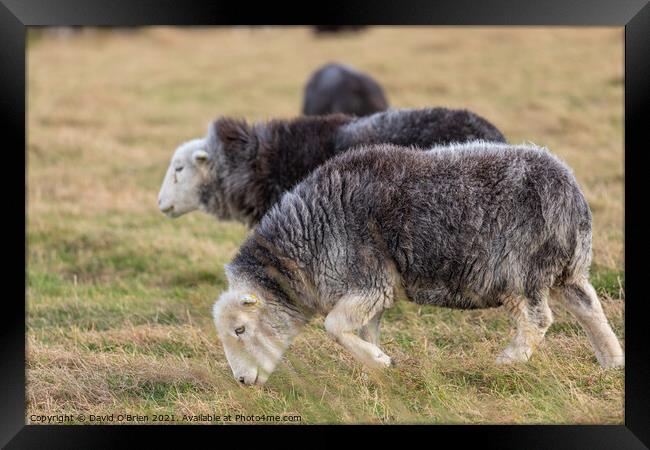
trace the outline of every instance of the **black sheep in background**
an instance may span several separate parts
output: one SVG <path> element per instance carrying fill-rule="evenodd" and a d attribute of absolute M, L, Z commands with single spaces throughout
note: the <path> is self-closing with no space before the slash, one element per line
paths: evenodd
<path fill-rule="evenodd" d="M 334 34 L 344 32 L 357 32 L 367 27 L 362 26 L 350 26 L 328 25 L 318 25 L 314 27 L 314 31 L 317 35 L 322 34 Z"/>
<path fill-rule="evenodd" d="M 335 63 L 331 63 L 323 66 L 314 72 L 306 85 L 303 108 L 303 115 L 321 115 L 335 113 L 342 113 L 359 116 L 364 116 L 386 110 L 389 106 L 382 87 L 368 75 L 360 72 L 350 67 Z"/>

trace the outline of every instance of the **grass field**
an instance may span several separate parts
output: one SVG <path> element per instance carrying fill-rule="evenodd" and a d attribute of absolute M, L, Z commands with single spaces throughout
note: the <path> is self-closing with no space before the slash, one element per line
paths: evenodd
<path fill-rule="evenodd" d="M 152 422 L 154 414 L 194 415 L 259 414 L 301 416 L 301 423 L 623 423 L 624 370 L 601 370 L 582 330 L 560 305 L 552 305 L 556 317 L 545 341 L 527 365 L 495 367 L 494 360 L 514 331 L 503 311 L 457 311 L 400 303 L 383 317 L 382 348 L 397 360 L 397 367 L 384 374 L 368 374 L 327 336 L 319 318 L 299 336 L 265 387 L 241 387 L 233 378 L 211 321 L 210 307 L 225 285 L 224 268 L 248 233 L 241 224 L 217 221 L 199 212 L 170 221 L 157 210 L 157 193 L 172 152 L 180 142 L 205 133 L 208 122 L 220 114 L 241 116 L 251 120 L 295 116 L 300 112 L 303 85 L 312 69 L 334 59 L 368 71 L 383 84 L 393 107 L 451 106 L 471 108 L 497 125 L 513 143 L 529 141 L 547 146 L 572 166 L 592 208 L 594 221 L 592 278 L 614 330 L 624 344 L 623 187 L 623 28 L 371 28 L 362 33 L 320 38 L 303 28 L 143 29 L 133 33 L 89 32 L 63 39 L 30 34 L 28 49 L 28 156 L 27 421 L 36 414 L 86 415 L 139 414 Z"/>

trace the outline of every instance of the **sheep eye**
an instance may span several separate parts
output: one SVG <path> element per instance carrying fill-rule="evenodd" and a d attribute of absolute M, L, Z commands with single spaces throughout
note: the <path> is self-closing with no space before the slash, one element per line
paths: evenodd
<path fill-rule="evenodd" d="M 246 327 L 242 326 L 240 327 L 239 327 L 234 330 L 236 335 L 238 336 L 244 333 L 245 332 L 245 328 Z"/>
<path fill-rule="evenodd" d="M 178 172 L 179 172 L 183 170 L 183 166 L 175 168 L 175 171 Z"/>

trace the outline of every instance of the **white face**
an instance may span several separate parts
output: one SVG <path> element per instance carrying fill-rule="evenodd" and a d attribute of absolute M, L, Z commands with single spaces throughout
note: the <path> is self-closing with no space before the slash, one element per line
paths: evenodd
<path fill-rule="evenodd" d="M 290 343 L 296 331 L 284 320 L 280 327 L 274 326 L 272 314 L 260 297 L 248 291 L 231 290 L 221 295 L 213 308 L 213 316 L 218 335 L 223 345 L 226 357 L 236 380 L 248 385 L 255 384 L 264 384 L 281 359 L 282 355 Z"/>
<path fill-rule="evenodd" d="M 206 151 L 206 139 L 195 139 L 182 144 L 175 152 L 172 158 L 159 193 L 158 204 L 161 211 L 169 217 L 175 218 L 200 208 L 198 187 L 207 174 L 209 155 Z"/>

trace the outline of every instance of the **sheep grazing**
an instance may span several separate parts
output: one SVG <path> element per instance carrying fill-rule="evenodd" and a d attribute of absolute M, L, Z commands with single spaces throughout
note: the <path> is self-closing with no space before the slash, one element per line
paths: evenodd
<path fill-rule="evenodd" d="M 388 109 L 388 102 L 381 86 L 369 76 L 350 67 L 331 63 L 323 66 L 312 74 L 305 88 L 303 114 L 308 115 L 322 115 L 336 113 L 341 113 L 359 116 L 365 116 Z"/>
<path fill-rule="evenodd" d="M 549 297 L 561 299 L 583 327 L 603 368 L 624 365 L 624 354 L 603 312 L 599 299 L 587 278 L 591 257 L 591 211 L 570 169 L 543 148 L 476 142 L 422 151 L 385 145 L 367 146 L 347 152 L 325 163 L 287 194 L 265 216 L 226 269 L 230 289 L 219 297 L 213 308 L 214 321 L 235 378 L 246 384 L 264 383 L 301 327 L 316 314 L 326 315 L 324 326 L 331 337 L 370 369 L 391 366 L 391 359 L 378 346 L 379 321 L 384 309 L 391 307 L 398 296 L 419 304 L 465 309 L 503 306 L 516 322 L 517 334 L 497 359 L 498 363 L 526 362 L 552 322 Z"/>
<path fill-rule="evenodd" d="M 206 138 L 189 141 L 178 148 L 172 158 L 161 188 L 158 201 L 160 210 L 171 218 L 199 209 L 222 219 L 235 219 L 252 226 L 258 223 L 265 213 L 279 200 L 283 193 L 290 189 L 317 167 L 333 156 L 360 144 L 389 143 L 406 146 L 430 147 L 434 145 L 480 139 L 503 142 L 504 138 L 496 127 L 472 112 L 442 108 L 415 110 L 393 110 L 362 118 L 340 115 L 302 117 L 291 120 L 278 120 L 250 125 L 241 119 L 221 118 L 211 124 Z"/>

